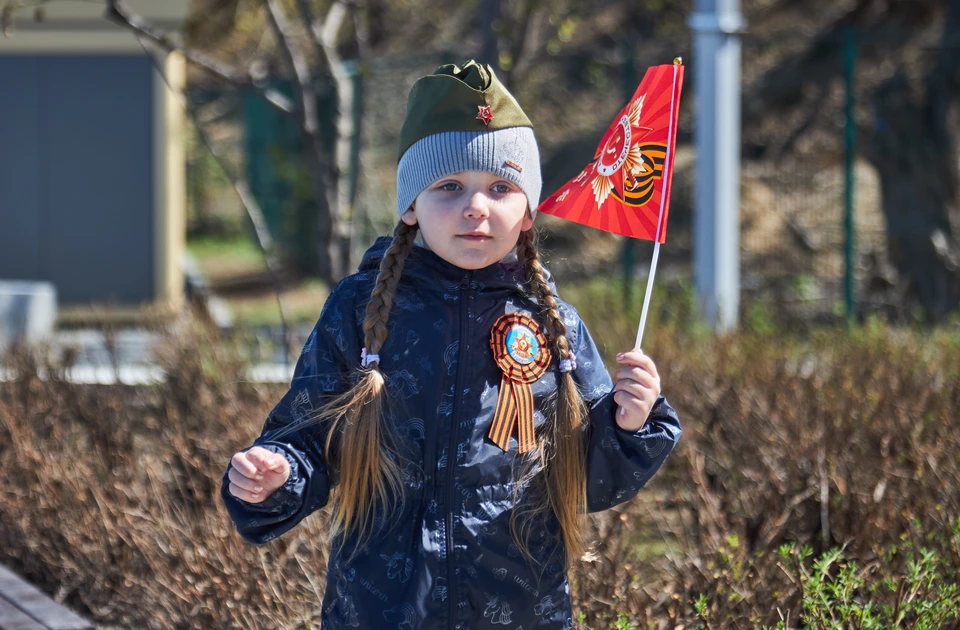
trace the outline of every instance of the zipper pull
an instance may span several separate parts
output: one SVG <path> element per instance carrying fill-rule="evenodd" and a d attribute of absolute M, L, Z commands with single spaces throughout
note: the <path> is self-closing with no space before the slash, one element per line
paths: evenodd
<path fill-rule="evenodd" d="M 459 286 L 461 290 L 467 290 L 470 285 L 470 278 L 471 272 L 465 271 L 461 277 L 461 281 Z"/>

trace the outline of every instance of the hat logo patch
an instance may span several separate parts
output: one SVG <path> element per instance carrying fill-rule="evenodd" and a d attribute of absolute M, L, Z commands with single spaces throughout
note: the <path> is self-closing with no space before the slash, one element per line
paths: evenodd
<path fill-rule="evenodd" d="M 523 170 L 520 165 L 524 160 L 524 154 L 522 149 L 522 145 L 519 134 L 515 129 L 512 138 L 504 147 L 504 151 L 506 158 L 503 165 L 512 168 L 521 174 Z"/>

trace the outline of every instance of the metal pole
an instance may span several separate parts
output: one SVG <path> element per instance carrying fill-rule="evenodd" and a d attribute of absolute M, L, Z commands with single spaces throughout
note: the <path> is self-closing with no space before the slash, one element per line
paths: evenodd
<path fill-rule="evenodd" d="M 856 125 L 854 116 L 855 96 L 855 76 L 857 57 L 856 31 L 854 26 L 848 26 L 845 32 L 844 45 L 844 68 L 846 95 L 845 112 L 845 183 L 844 206 L 844 231 L 845 235 L 844 254 L 845 267 L 844 280 L 844 291 L 846 318 L 848 324 L 853 323 L 855 316 L 854 275 L 854 249 L 855 245 L 854 204 L 855 181 L 854 168 Z"/>
<path fill-rule="evenodd" d="M 694 282 L 697 301 L 706 322 L 720 333 L 737 328 L 739 306 L 739 203 L 741 134 L 740 129 L 741 102 L 740 93 L 741 46 L 739 34 L 745 29 L 738 0 L 696 0 L 696 9 L 687 22 L 694 34 L 693 67 L 695 77 L 696 107 L 695 137 L 697 152 L 694 240 Z"/>

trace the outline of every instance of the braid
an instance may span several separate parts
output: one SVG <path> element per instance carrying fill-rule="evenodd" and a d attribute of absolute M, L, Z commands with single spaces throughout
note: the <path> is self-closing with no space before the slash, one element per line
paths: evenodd
<path fill-rule="evenodd" d="M 571 372 L 559 373 L 557 393 L 543 431 L 538 431 L 540 475 L 530 467 L 521 478 L 523 482 L 538 480 L 528 493 L 530 504 L 522 509 L 514 509 L 511 515 L 511 530 L 518 547 L 528 560 L 533 561 L 528 542 L 533 523 L 552 510 L 560 525 L 565 551 L 565 565 L 569 570 L 572 558 L 579 558 L 586 549 L 586 535 L 582 516 L 586 513 L 585 453 L 582 430 L 587 418 L 585 405 Z M 531 229 L 521 232 L 516 248 L 518 260 L 525 266 L 530 292 L 537 298 L 553 349 L 558 361 L 567 358 L 571 350 L 556 298 L 549 286 L 535 244 L 535 232 Z M 516 506 L 518 495 L 515 488 L 514 501 Z"/>
<path fill-rule="evenodd" d="M 331 541 L 342 534 L 344 544 L 351 535 L 356 535 L 356 544 L 350 556 L 351 561 L 375 533 L 377 519 L 381 514 L 388 523 L 402 501 L 404 490 L 395 437 L 383 412 L 387 404 L 385 375 L 379 370 L 379 363 L 373 363 L 374 368 L 361 370 L 357 384 L 322 407 L 315 421 L 328 424 L 325 452 L 329 455 L 331 464 L 339 470 L 340 481 L 331 493 L 332 515 L 329 533 Z M 368 353 L 377 354 L 385 343 L 388 332 L 387 323 L 405 262 L 412 250 L 417 227 L 399 222 L 394 231 L 393 242 L 384 255 L 367 307 L 363 324 L 364 342 Z"/>
<path fill-rule="evenodd" d="M 378 353 L 385 343 L 388 331 L 387 324 L 398 284 L 406 260 L 412 250 L 417 228 L 400 221 L 394 231 L 393 242 L 384 255 L 380 267 L 376 282 L 366 309 L 365 319 L 363 324 L 364 342 L 368 352 L 374 354 Z"/>
<path fill-rule="evenodd" d="M 534 230 L 522 231 L 516 247 L 517 259 L 523 264 L 527 272 L 527 281 L 541 306 L 541 315 L 546 320 L 546 324 L 558 361 L 566 358 L 570 350 L 568 341 L 566 337 L 566 328 L 559 313 L 559 307 L 544 275 L 544 269 L 539 259 L 539 254 L 536 248 Z"/>

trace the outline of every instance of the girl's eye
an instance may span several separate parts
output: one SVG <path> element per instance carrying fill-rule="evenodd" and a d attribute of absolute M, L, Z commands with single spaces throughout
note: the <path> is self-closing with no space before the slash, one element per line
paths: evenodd
<path fill-rule="evenodd" d="M 459 186 L 456 182 L 447 182 L 440 185 L 440 189 L 447 191 L 454 191 L 458 190 Z"/>
<path fill-rule="evenodd" d="M 503 194 L 510 192 L 511 190 L 510 186 L 506 184 L 497 184 L 493 186 L 494 191 Z"/>

